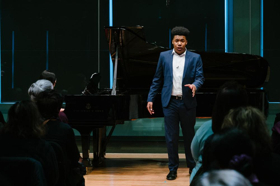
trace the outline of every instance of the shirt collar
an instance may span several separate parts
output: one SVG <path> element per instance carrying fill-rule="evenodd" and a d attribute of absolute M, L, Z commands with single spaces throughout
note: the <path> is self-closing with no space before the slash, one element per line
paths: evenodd
<path fill-rule="evenodd" d="M 180 54 L 180 55 L 176 53 L 174 49 L 173 48 L 172 55 L 174 55 L 175 54 L 181 57 L 185 56 L 186 54 L 187 48 L 184 49 L 186 49 L 184 53 Z"/>

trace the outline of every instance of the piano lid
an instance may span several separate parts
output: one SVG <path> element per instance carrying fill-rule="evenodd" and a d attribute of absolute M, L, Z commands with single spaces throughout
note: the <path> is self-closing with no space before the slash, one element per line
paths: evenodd
<path fill-rule="evenodd" d="M 149 89 L 155 72 L 160 52 L 165 51 L 170 49 L 150 43 L 145 40 L 144 27 L 140 26 L 134 27 L 105 27 L 105 32 L 113 62 L 116 52 L 116 47 L 119 46 L 118 62 L 119 60 L 118 73 L 118 88 L 129 90 Z M 226 53 L 204 52 L 192 51 L 201 55 L 203 63 L 205 82 L 202 88 L 217 88 L 227 81 L 234 80 L 244 85 L 249 88 L 260 88 L 269 78 L 269 64 L 265 59 L 259 56 L 255 55 L 235 53 Z"/>

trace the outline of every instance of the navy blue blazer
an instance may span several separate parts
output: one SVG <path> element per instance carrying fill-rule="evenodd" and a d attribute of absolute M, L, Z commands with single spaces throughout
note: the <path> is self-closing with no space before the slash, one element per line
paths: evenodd
<path fill-rule="evenodd" d="M 172 50 L 168 50 L 160 53 L 160 55 L 157 66 L 156 72 L 153 79 L 151 87 L 149 92 L 147 102 L 154 102 L 155 97 L 161 88 L 162 88 L 161 94 L 162 106 L 167 107 L 169 103 L 171 97 L 173 82 L 173 57 Z M 183 85 L 188 84 L 194 84 L 198 90 L 202 85 L 204 81 L 203 70 L 203 66 L 202 61 L 200 55 L 189 51 L 186 51 L 185 59 L 185 63 L 183 75 L 182 88 L 183 98 L 186 108 L 191 108 L 196 107 L 197 103 L 196 102 L 196 96 L 192 97 L 192 92 L 190 88 Z"/>

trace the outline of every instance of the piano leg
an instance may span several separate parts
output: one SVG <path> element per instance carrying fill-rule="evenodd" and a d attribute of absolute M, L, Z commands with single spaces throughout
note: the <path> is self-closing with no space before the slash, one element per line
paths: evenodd
<path fill-rule="evenodd" d="M 92 166 L 91 162 L 89 158 L 89 151 L 90 135 L 88 131 L 86 132 L 81 132 L 82 148 L 83 159 L 83 163 L 86 167 L 90 167 Z"/>
<path fill-rule="evenodd" d="M 105 154 L 106 148 L 105 144 L 106 136 L 106 128 L 105 126 L 101 128 L 98 128 L 94 129 L 93 142 L 93 155 L 94 153 L 93 165 L 97 166 L 103 162 Z"/>

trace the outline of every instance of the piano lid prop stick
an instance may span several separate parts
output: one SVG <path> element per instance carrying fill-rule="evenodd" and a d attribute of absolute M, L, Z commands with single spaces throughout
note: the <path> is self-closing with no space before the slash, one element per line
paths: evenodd
<path fill-rule="evenodd" d="M 118 46 L 117 44 L 116 49 L 115 61 L 114 70 L 114 77 L 112 90 L 111 95 L 116 95 L 116 88 L 117 74 L 118 59 Z"/>

